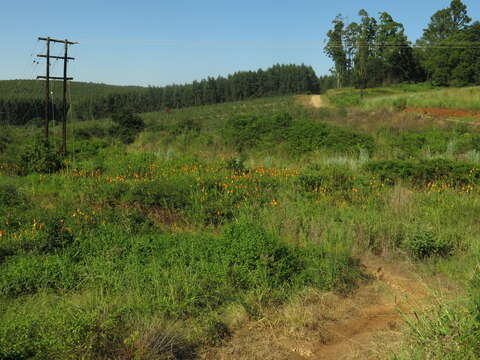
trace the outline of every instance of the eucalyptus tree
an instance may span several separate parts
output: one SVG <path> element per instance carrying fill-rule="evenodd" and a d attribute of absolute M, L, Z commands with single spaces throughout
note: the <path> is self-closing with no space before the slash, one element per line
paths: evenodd
<path fill-rule="evenodd" d="M 333 29 L 328 31 L 327 35 L 328 41 L 324 49 L 325 53 L 332 59 L 334 63 L 335 73 L 337 81 L 337 88 L 343 87 L 347 72 L 347 56 L 343 41 L 345 32 L 345 24 L 343 19 L 341 15 L 337 15 L 337 17 L 333 21 Z"/>

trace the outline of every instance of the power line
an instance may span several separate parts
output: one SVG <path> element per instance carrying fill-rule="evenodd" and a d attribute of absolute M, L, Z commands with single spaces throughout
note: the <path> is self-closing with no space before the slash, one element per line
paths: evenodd
<path fill-rule="evenodd" d="M 127 40 L 123 39 L 119 40 L 109 40 L 107 41 L 111 44 L 147 44 L 170 45 L 201 45 L 205 46 L 214 45 L 220 45 L 251 46 L 266 45 L 270 44 L 275 45 L 289 44 L 294 45 L 321 46 L 326 44 L 327 40 L 319 41 L 289 40 L 265 40 L 243 41 L 201 40 L 180 40 L 158 39 L 135 39 Z M 382 44 L 350 45 L 352 47 L 375 47 L 424 48 L 428 49 L 435 48 L 453 48 L 457 49 L 468 48 L 480 48 L 480 42 L 464 42 L 465 45 L 460 45 L 463 43 L 452 45 L 430 45 L 408 44 Z M 106 43 L 104 40 L 89 40 L 87 39 L 82 41 L 82 44 Z M 349 45 L 345 44 L 341 44 L 337 45 L 333 45 L 330 47 L 348 47 Z"/>

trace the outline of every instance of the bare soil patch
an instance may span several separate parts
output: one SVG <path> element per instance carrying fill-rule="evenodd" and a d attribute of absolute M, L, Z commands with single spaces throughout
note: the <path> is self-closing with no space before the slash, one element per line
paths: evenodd
<path fill-rule="evenodd" d="M 229 360 L 238 359 L 284 360 L 291 359 L 305 360 L 316 359 L 322 360 L 371 359 L 384 359 L 391 354 L 388 349 L 395 349 L 402 341 L 403 316 L 413 316 L 417 312 L 424 311 L 432 301 L 433 289 L 448 289 L 450 285 L 439 277 L 428 279 L 428 283 L 417 275 L 413 266 L 407 263 L 391 263 L 376 257 L 365 257 L 362 262 L 371 279 L 362 284 L 354 294 L 345 297 L 337 294 L 322 294 L 314 291 L 308 292 L 292 302 L 278 309 L 271 309 L 271 315 L 257 321 L 251 321 L 236 331 L 228 342 L 221 347 L 206 349 L 201 358 Z"/>
<path fill-rule="evenodd" d="M 308 107 L 317 108 L 315 109 L 327 107 L 327 104 L 324 97 L 321 95 L 302 95 L 297 97 L 297 101 L 301 104 Z"/>
<path fill-rule="evenodd" d="M 405 109 L 406 112 L 412 112 L 421 113 L 425 115 L 429 115 L 434 116 L 452 118 L 450 117 L 457 118 L 461 118 L 470 117 L 480 119 L 480 111 L 467 110 L 461 109 L 456 109 L 434 108 L 426 108 L 410 107 Z"/>

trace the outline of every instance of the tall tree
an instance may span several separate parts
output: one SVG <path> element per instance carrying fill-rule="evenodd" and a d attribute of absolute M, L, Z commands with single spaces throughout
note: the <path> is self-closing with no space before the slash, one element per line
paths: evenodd
<path fill-rule="evenodd" d="M 467 7 L 461 0 L 452 0 L 449 7 L 438 11 L 431 17 L 431 21 L 425 30 L 423 36 L 417 44 L 423 48 L 417 51 L 420 59 L 430 81 L 436 85 L 465 84 L 470 83 L 472 76 L 466 74 L 470 73 L 471 66 L 467 64 L 467 59 L 472 60 L 471 41 L 476 36 L 471 33 L 472 29 L 468 25 L 472 19 L 468 16 Z"/>
<path fill-rule="evenodd" d="M 384 83 L 389 83 L 415 80 L 418 72 L 418 64 L 415 60 L 411 46 L 404 32 L 404 26 L 394 20 L 390 14 L 384 12 L 380 13 L 375 42 L 376 42 L 375 50 L 376 56 L 379 60 L 378 68 L 381 73 L 381 81 Z"/>
<path fill-rule="evenodd" d="M 347 57 L 343 42 L 345 24 L 341 15 L 337 15 L 333 22 L 332 22 L 334 26 L 333 29 L 328 31 L 327 35 L 328 41 L 324 49 L 325 53 L 333 60 L 335 68 L 335 73 L 337 81 L 337 88 L 342 87 L 347 73 Z"/>
<path fill-rule="evenodd" d="M 449 7 L 438 11 L 431 17 L 431 20 L 428 26 L 424 31 L 422 39 L 428 44 L 433 44 L 446 39 L 454 33 L 463 29 L 473 20 L 468 16 L 467 7 L 461 0 L 452 0 Z"/>
<path fill-rule="evenodd" d="M 368 84 L 368 79 L 369 69 L 374 69 L 371 65 L 374 59 L 374 53 L 373 51 L 375 42 L 377 26 L 377 22 L 375 18 L 369 16 L 368 12 L 363 9 L 358 12 L 361 19 L 359 27 L 359 33 L 357 45 L 357 54 L 355 62 L 355 79 L 356 85 L 362 89 L 366 88 Z"/>

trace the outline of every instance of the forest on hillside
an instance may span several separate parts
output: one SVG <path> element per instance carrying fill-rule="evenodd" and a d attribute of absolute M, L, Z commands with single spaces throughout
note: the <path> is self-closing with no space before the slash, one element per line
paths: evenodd
<path fill-rule="evenodd" d="M 136 112 L 144 112 L 212 104 L 271 96 L 307 93 L 316 93 L 326 88 L 331 88 L 332 76 L 326 76 L 318 79 L 312 67 L 304 65 L 275 65 L 267 70 L 249 71 L 238 72 L 227 77 L 208 78 L 188 84 L 159 87 L 110 87 L 100 84 L 75 83 L 72 87 L 72 98 L 71 109 L 75 117 L 81 120 L 104 118 L 111 115 L 119 109 L 127 107 Z M 37 121 L 43 117 L 44 111 L 43 93 L 36 82 L 22 83 L 22 81 L 15 82 L 10 85 L 18 91 L 0 91 L 0 121 L 12 125 L 23 125 L 32 121 Z M 54 118 L 60 119 L 61 104 L 60 99 L 54 97 L 51 104 Z"/>
<path fill-rule="evenodd" d="M 333 28 L 327 33 L 328 41 L 323 51 L 335 62 L 332 71 L 336 78 L 336 87 L 354 86 L 358 88 L 365 88 L 404 82 L 421 82 L 428 81 L 437 86 L 460 86 L 480 84 L 480 22 L 471 20 L 467 7 L 461 0 L 452 0 L 449 7 L 439 10 L 433 14 L 428 25 L 424 30 L 422 37 L 412 44 L 405 34 L 404 25 L 398 22 L 388 13 L 382 11 L 377 18 L 371 16 L 364 10 L 359 11 L 359 21 L 347 24 L 344 16 L 338 15 L 333 21 Z"/>

